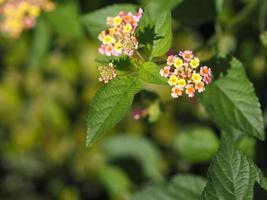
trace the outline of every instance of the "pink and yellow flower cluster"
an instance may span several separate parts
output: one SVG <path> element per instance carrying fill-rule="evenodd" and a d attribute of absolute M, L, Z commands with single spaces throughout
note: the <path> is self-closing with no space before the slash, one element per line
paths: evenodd
<path fill-rule="evenodd" d="M 212 73 L 210 68 L 206 66 L 203 66 L 198 70 L 200 63 L 199 59 L 193 55 L 192 51 L 184 50 L 186 51 L 182 51 L 177 55 L 172 55 L 168 56 L 167 61 L 167 65 L 160 70 L 160 76 L 168 78 L 168 82 L 171 87 L 172 85 L 172 90 L 171 95 L 173 98 L 177 98 L 185 93 L 190 97 L 194 97 L 196 91 L 200 93 L 205 90 L 205 86 L 211 82 Z"/>
<path fill-rule="evenodd" d="M 135 31 L 141 18 L 143 14 L 143 10 L 140 8 L 136 14 L 134 14 L 131 12 L 126 13 L 122 11 L 118 13 L 118 15 L 114 17 L 107 17 L 107 25 L 109 26 L 109 30 L 103 31 L 99 34 L 98 38 L 101 42 L 102 43 L 99 49 L 99 52 L 104 55 L 111 56 L 115 56 L 126 55 L 131 56 L 135 53 L 134 52 L 138 47 L 138 43 L 137 39 L 135 35 Z"/>
<path fill-rule="evenodd" d="M 54 8 L 54 3 L 49 0 L 0 0 L 0 32 L 4 33 L 11 37 L 16 38 L 20 36 L 24 29 L 29 29 L 35 26 L 36 23 L 36 19 L 40 14 L 42 10 L 47 11 L 53 10 Z"/>

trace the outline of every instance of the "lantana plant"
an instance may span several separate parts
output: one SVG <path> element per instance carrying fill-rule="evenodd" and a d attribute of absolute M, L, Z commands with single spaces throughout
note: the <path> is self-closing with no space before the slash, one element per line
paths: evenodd
<path fill-rule="evenodd" d="M 179 103 L 182 95 L 188 102 L 192 98 L 203 105 L 206 111 L 222 132 L 221 145 L 208 171 L 208 181 L 195 177 L 191 177 L 190 181 L 199 183 L 196 198 L 206 200 L 223 200 L 252 199 L 254 183 L 258 182 L 265 190 L 267 183 L 266 179 L 250 158 L 243 154 L 237 147 L 241 139 L 246 135 L 263 140 L 265 135 L 262 114 L 253 86 L 247 77 L 243 65 L 234 57 L 229 63 L 229 58 L 219 58 L 218 48 L 214 48 L 214 59 L 210 61 L 201 62 L 197 52 L 189 49 L 175 49 L 173 55 L 168 53 L 172 45 L 172 26 L 171 9 L 181 1 L 151 1 L 142 9 L 132 5 L 125 4 L 107 7 L 84 16 L 83 21 L 90 33 L 100 40 L 99 53 L 103 56 L 98 59 L 99 65 L 99 80 L 102 85 L 93 98 L 89 109 L 86 145 L 90 146 L 111 130 L 123 117 L 131 107 L 136 94 L 143 90 L 145 84 L 153 84 L 170 86 L 169 95 L 170 101 L 179 98 L 175 103 Z M 154 199 L 155 194 L 161 194 L 166 197 L 161 199 L 175 199 L 170 189 L 175 186 L 175 180 L 162 189 L 152 188 L 138 194 L 132 199 Z M 132 113 L 134 119 L 138 120 L 147 117 L 151 108 L 158 110 L 160 103 L 158 98 L 148 109 L 137 106 Z M 226 74 L 224 70 L 227 66 L 231 66 Z M 192 195 L 188 196 L 182 198 L 191 199 Z M 92 29 L 91 24 L 96 26 Z"/>

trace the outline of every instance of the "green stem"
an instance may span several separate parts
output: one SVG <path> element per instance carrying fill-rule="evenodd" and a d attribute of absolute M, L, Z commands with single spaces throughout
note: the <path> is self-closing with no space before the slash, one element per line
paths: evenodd
<path fill-rule="evenodd" d="M 238 13 L 228 25 L 227 28 L 229 30 L 237 28 L 238 26 L 242 24 L 245 20 L 257 6 L 258 4 L 258 0 L 255 0 L 253 1 L 246 6 L 243 10 Z"/>
<path fill-rule="evenodd" d="M 138 52 L 140 51 L 136 51 L 136 54 L 138 57 L 139 58 L 144 62 L 145 60 L 143 56 Z"/>
<path fill-rule="evenodd" d="M 262 1 L 262 6 L 260 7 L 259 20 L 259 27 L 260 33 L 263 33 L 265 30 L 266 18 L 267 2 L 266 0 L 263 1 L 263 0 Z"/>

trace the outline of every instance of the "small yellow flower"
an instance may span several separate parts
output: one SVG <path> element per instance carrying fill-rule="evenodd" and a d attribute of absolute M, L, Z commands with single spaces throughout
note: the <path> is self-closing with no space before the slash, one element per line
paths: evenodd
<path fill-rule="evenodd" d="M 200 60 L 197 58 L 195 58 L 190 61 L 190 66 L 193 68 L 197 68 L 199 65 Z"/>
<path fill-rule="evenodd" d="M 129 33 L 132 29 L 132 26 L 130 24 L 126 24 L 124 27 L 124 31 L 125 33 Z"/>
<path fill-rule="evenodd" d="M 183 66 L 183 62 L 182 59 L 178 58 L 177 57 L 174 61 L 174 66 L 177 68 L 179 68 Z"/>
<path fill-rule="evenodd" d="M 111 36 L 110 35 L 106 35 L 103 39 L 103 44 L 110 44 L 112 41 L 113 40 Z"/>
<path fill-rule="evenodd" d="M 115 26 L 117 26 L 121 24 L 122 20 L 120 16 L 117 16 L 113 18 L 113 22 Z"/>
<path fill-rule="evenodd" d="M 168 81 L 169 85 L 174 86 L 175 84 L 176 86 L 178 82 L 178 78 L 174 75 L 172 75 L 169 79 Z"/>
<path fill-rule="evenodd" d="M 192 79 L 195 83 L 199 83 L 202 79 L 203 78 L 199 75 L 201 74 L 195 73 L 192 75 Z"/>
<path fill-rule="evenodd" d="M 185 79 L 179 79 L 178 82 L 178 86 L 183 87 L 185 87 L 186 83 Z"/>
<path fill-rule="evenodd" d="M 114 46 L 115 51 L 120 52 L 122 52 L 122 44 L 119 42 L 117 42 Z"/>
<path fill-rule="evenodd" d="M 115 28 L 110 28 L 109 30 L 109 34 L 112 35 L 114 35 L 116 31 Z"/>

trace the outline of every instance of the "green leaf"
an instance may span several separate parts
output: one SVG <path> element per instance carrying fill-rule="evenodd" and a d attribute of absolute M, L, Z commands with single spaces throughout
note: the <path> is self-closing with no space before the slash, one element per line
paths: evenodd
<path fill-rule="evenodd" d="M 160 76 L 160 67 L 156 64 L 152 62 L 144 62 L 140 70 L 140 76 L 142 80 L 148 83 L 159 84 L 167 84 L 167 79 Z"/>
<path fill-rule="evenodd" d="M 243 137 L 238 146 L 241 151 L 247 156 L 252 159 L 254 158 L 255 152 L 256 139 L 255 138 L 247 137 Z"/>
<path fill-rule="evenodd" d="M 112 166 L 106 166 L 108 167 L 101 168 L 98 173 L 98 177 L 100 181 L 104 186 L 108 192 L 112 200 L 113 199 L 120 199 L 124 196 L 126 196 L 130 193 L 130 189 L 132 185 L 132 184 L 128 176 L 119 168 Z M 116 184 L 114 184 L 114 180 L 116 180 Z"/>
<path fill-rule="evenodd" d="M 103 30 L 106 30 L 108 27 L 106 23 L 106 18 L 109 16 L 115 16 L 121 11 L 130 12 L 128 11 L 134 12 L 137 10 L 137 6 L 133 4 L 117 4 L 115 5 L 107 6 L 107 7 L 100 9 L 85 15 L 82 18 L 82 22 L 85 26 L 87 30 L 92 36 L 92 37 L 97 38 L 98 34 Z"/>
<path fill-rule="evenodd" d="M 168 193 L 172 196 L 174 200 L 199 200 L 202 192 L 205 186 L 207 181 L 203 177 L 190 175 L 178 175 L 174 177 L 168 185 L 167 187 Z"/>
<path fill-rule="evenodd" d="M 255 168 L 257 172 L 257 182 L 261 187 L 263 189 L 267 191 L 267 178 L 265 177 L 264 176 L 261 170 L 255 166 Z"/>
<path fill-rule="evenodd" d="M 87 141 L 87 146 L 89 146 L 96 141 L 110 130 L 114 126 L 118 123 L 131 106 L 133 98 L 136 93 L 142 89 L 142 85 L 139 80 L 135 77 L 129 76 L 119 78 L 118 77 L 102 87 L 98 90 L 92 101 L 90 106 L 88 118 Z"/>
<path fill-rule="evenodd" d="M 151 49 L 151 56 L 154 57 L 158 57 L 163 55 L 168 51 L 171 46 L 172 40 L 171 19 L 171 11 L 167 9 L 168 10 L 162 10 L 160 6 L 153 1 L 152 1 L 145 7 L 144 11 L 144 15 L 143 18 L 140 23 L 140 32 L 145 31 L 149 31 L 149 32 L 153 31 L 153 34 L 149 33 L 153 38 L 153 43 Z M 142 35 L 146 35 L 145 33 Z"/>
<path fill-rule="evenodd" d="M 234 144 L 232 139 L 228 134 L 224 134 L 221 142 L 221 146 L 217 154 L 212 162 L 208 171 L 208 178 L 209 180 L 202 194 L 202 200 L 251 200 L 253 197 L 253 191 L 254 185 L 256 181 L 262 181 L 262 185 L 265 186 L 263 182 L 264 178 L 259 176 L 259 171 L 253 162 L 249 159 L 241 152 L 237 148 Z"/>
<path fill-rule="evenodd" d="M 55 8 L 52 12 L 48 12 L 44 14 L 53 29 L 62 37 L 63 37 L 67 39 L 75 39 L 80 37 L 83 35 L 80 22 L 77 2 L 73 1 L 65 1 L 67 2 L 57 4 L 56 9 Z"/>
<path fill-rule="evenodd" d="M 176 175 L 178 176 L 174 176 L 170 182 L 166 184 L 157 185 L 151 186 L 147 188 L 142 191 L 135 194 L 130 200 L 199 200 L 202 191 L 207 181 L 203 178 L 198 176 L 188 175 Z"/>
<path fill-rule="evenodd" d="M 38 19 L 38 23 L 36 28 L 34 30 L 33 39 L 30 56 L 29 59 L 29 65 L 33 67 L 35 67 L 39 66 L 39 65 L 47 51 L 49 47 L 50 39 L 51 39 L 50 30 L 45 21 L 42 17 Z"/>
<path fill-rule="evenodd" d="M 130 200 L 174 200 L 166 191 L 165 187 L 161 186 L 150 186 L 142 191 L 137 193 L 130 198 Z"/>
<path fill-rule="evenodd" d="M 175 148 L 182 159 L 188 162 L 194 163 L 203 162 L 209 161 L 215 154 L 219 146 L 219 142 L 217 138 L 211 129 L 206 128 L 202 127 L 196 127 L 180 133 L 176 136 L 175 141 Z"/>
<path fill-rule="evenodd" d="M 198 26 L 203 24 L 207 22 L 211 22 L 215 20 L 216 18 L 216 9 L 215 0 L 205 0 L 201 1 L 197 0 L 184 0 L 174 12 L 174 18 L 179 22 L 184 25 L 191 26 Z"/>
<path fill-rule="evenodd" d="M 224 130 L 232 133 L 236 131 L 256 137 L 262 140 L 264 139 L 264 131 L 263 118 L 262 113 L 260 109 L 260 105 L 252 84 L 247 77 L 243 67 L 237 59 L 233 59 L 231 62 L 231 69 L 229 70 L 227 75 L 220 78 L 209 86 L 207 88 L 203 95 L 200 95 L 200 100 L 203 104 L 210 115 L 211 118 Z"/>
<path fill-rule="evenodd" d="M 154 0 L 154 2 L 158 4 L 159 7 L 163 10 L 170 10 L 174 8 L 180 4 L 183 0 L 170 0 L 166 1 L 158 0 Z"/>
<path fill-rule="evenodd" d="M 107 157 L 111 160 L 126 157 L 126 158 L 130 157 L 135 159 L 136 160 L 141 164 L 144 171 L 144 174 L 148 177 L 154 179 L 160 179 L 161 177 L 161 170 L 160 166 L 161 158 L 160 153 L 154 145 L 148 140 L 144 138 L 141 138 L 128 135 L 118 135 L 120 136 L 115 136 L 106 141 L 102 146 L 104 152 Z"/>

